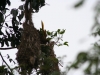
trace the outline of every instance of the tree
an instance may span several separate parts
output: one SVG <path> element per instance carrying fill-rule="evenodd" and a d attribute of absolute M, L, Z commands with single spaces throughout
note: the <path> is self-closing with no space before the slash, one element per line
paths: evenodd
<path fill-rule="evenodd" d="M 73 68 L 78 69 L 76 68 L 80 68 L 80 65 L 81 67 L 84 63 L 88 62 L 88 65 L 84 71 L 85 73 L 85 75 L 89 74 L 90 75 L 99 75 L 100 73 L 100 66 L 99 68 L 100 64 L 100 40 L 99 40 L 92 45 L 94 46 L 90 48 L 89 51 L 85 52 L 81 52 L 78 54 L 76 59 L 72 65 L 71 63 L 70 69 Z M 100 1 L 98 0 L 97 1 L 97 3 L 95 7 L 95 13 L 96 11 L 95 18 L 95 22 L 93 27 L 92 28 L 92 37 L 93 35 L 96 39 L 96 37 L 100 37 L 100 25 L 99 27 L 100 23 L 99 21 L 100 15 L 99 17 L 100 13 L 100 10 L 99 12 L 100 8 Z M 77 8 L 81 6 L 83 3 L 84 5 L 85 0 L 81 0 L 80 2 L 75 5 L 75 8 Z"/>
<path fill-rule="evenodd" d="M 64 28 L 63 30 L 57 29 L 59 30 L 55 31 L 51 32 L 44 29 L 44 24 L 41 20 L 42 28 L 39 29 L 41 30 L 36 29 L 32 21 L 32 13 L 40 12 L 39 11 L 39 9 L 43 6 L 45 6 L 45 0 L 21 0 L 25 2 L 25 5 L 20 5 L 18 9 L 13 8 L 12 10 L 11 8 L 10 14 L 6 16 L 6 12 L 10 9 L 8 8 L 6 8 L 7 3 L 9 6 L 11 2 L 9 0 L 5 0 L 0 2 L 2 2 L 2 4 L 0 6 L 1 10 L 0 8 L 0 34 L 2 37 L 0 38 L 1 50 L 6 50 L 16 48 L 18 49 L 17 56 L 17 58 L 16 59 L 19 65 L 14 68 L 10 68 L 10 67 L 7 63 L 3 58 L 2 54 L 0 52 L 0 55 L 2 59 L 3 63 L 5 63 L 5 65 L 1 65 L 0 68 L 0 74 L 3 75 L 11 75 L 15 74 L 13 72 L 14 69 L 18 70 L 18 72 L 22 75 L 29 75 L 31 74 L 33 69 L 36 71 L 37 75 L 41 74 L 42 75 L 60 75 L 59 65 L 58 67 L 59 62 L 54 53 L 53 46 L 54 48 L 54 45 L 62 46 L 63 45 L 67 45 L 68 47 L 68 42 L 60 43 L 59 44 L 59 40 L 62 40 L 62 36 L 65 32 Z M 5 21 L 8 16 L 9 18 L 9 15 L 13 15 L 12 16 L 12 20 L 11 21 L 12 25 L 7 25 L 9 24 Z M 24 16 L 25 16 L 25 21 L 23 24 L 21 21 Z M 56 37 L 58 38 L 57 41 L 52 41 L 53 37 L 54 38 Z M 8 54 L 8 58 L 10 62 L 14 62 L 9 56 Z M 5 32 L 1 29 L 4 27 L 6 28 L 5 30 L 6 34 L 3 33 Z M 5 44 L 8 48 L 2 48 Z M 18 25 L 23 25 L 23 27 L 22 28 Z M 61 37 L 58 37 L 58 35 L 61 35 Z"/>

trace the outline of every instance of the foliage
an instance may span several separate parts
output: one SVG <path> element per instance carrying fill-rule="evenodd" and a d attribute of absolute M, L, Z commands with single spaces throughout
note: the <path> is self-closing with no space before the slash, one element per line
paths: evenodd
<path fill-rule="evenodd" d="M 4 59 L 1 53 L 0 54 L 0 55 L 2 59 L 2 61 L 3 61 L 1 66 L 0 67 L 0 75 L 13 75 L 13 71 L 11 70 L 14 70 L 10 68 L 10 67 Z M 9 56 L 8 54 L 7 60 L 8 58 L 11 63 L 13 61 L 14 63 L 15 65 L 15 63 Z"/>
<path fill-rule="evenodd" d="M 4 10 L 7 4 L 10 6 L 11 3 L 10 0 L 0 0 L 0 10 Z"/>
<path fill-rule="evenodd" d="M 0 21 L 0 36 L 3 36 L 1 37 L 0 38 L 1 47 L 5 46 L 3 45 L 6 44 L 9 48 L 9 41 L 11 43 L 11 47 L 13 47 L 13 48 L 18 46 L 20 42 L 21 34 L 21 33 L 23 29 L 19 26 L 22 24 L 21 21 L 22 20 L 24 16 L 24 12 L 23 5 L 20 5 L 18 9 L 15 8 L 11 9 L 11 12 L 9 9 L 4 7 L 3 8 L 0 13 L 0 18 L 1 16 Z M 38 9 L 45 5 L 45 0 L 39 0 L 41 1 L 37 0 L 35 0 L 37 1 L 32 3 L 34 4 L 31 4 L 36 6 L 32 6 L 33 10 L 35 10 L 35 12 L 38 12 L 40 10 Z M 11 19 L 12 25 L 9 26 L 7 22 L 6 21 L 7 17 L 10 17 L 8 16 L 12 16 L 12 21 Z M 2 33 L 5 31 L 2 31 L 2 27 L 5 27 L 6 28 L 5 33 L 6 31 L 6 34 Z M 6 12 L 9 10 L 10 12 L 10 14 L 8 15 L 6 15 Z M 6 0 L 3 1 L 5 2 L 1 1 L 3 2 L 1 3 L 5 3 Z M 8 0 L 7 1 L 8 4 L 8 1 L 11 2 Z M 2 5 L 1 6 L 2 8 Z"/>
<path fill-rule="evenodd" d="M 80 0 L 76 5 L 75 3 L 74 7 L 77 8 L 84 4 L 85 0 Z"/>
<path fill-rule="evenodd" d="M 22 20 L 24 16 L 24 10 L 23 5 L 21 5 L 17 8 L 14 8 L 10 10 L 9 8 L 5 8 L 7 4 L 10 5 L 10 1 L 9 0 L 5 0 L 1 2 L 4 3 L 3 6 L 1 3 L 0 6 L 1 6 L 0 9 L 0 18 L 1 16 L 0 21 L 0 46 L 1 46 L 0 50 L 5 50 L 15 48 L 17 48 L 21 41 L 20 39 L 23 31 L 23 27 L 21 26 L 22 24 Z M 41 46 L 42 50 L 42 54 L 41 55 L 43 59 L 43 60 L 40 61 L 43 63 L 44 63 L 44 65 L 42 64 L 40 68 L 41 68 L 37 73 L 37 74 L 45 72 L 47 72 L 48 69 L 47 68 L 51 69 L 56 65 L 53 63 L 57 63 L 60 62 L 56 59 L 49 56 L 50 57 L 47 57 L 47 53 L 49 55 L 48 49 L 50 48 L 47 46 Z M 63 33 L 64 35 L 65 31 L 66 30 L 62 29 L 63 30 L 59 29 L 56 31 L 48 31 L 46 30 L 47 37 L 46 39 L 50 41 L 53 40 L 55 43 L 55 45 L 60 46 L 64 45 L 68 46 L 68 42 L 62 42 L 64 43 L 59 42 L 64 40 L 62 40 L 63 36 Z M 0 67 L 0 75 L 14 75 L 13 70 L 15 70 L 20 69 L 19 66 L 17 66 L 14 68 L 10 68 L 10 67 L 4 59 L 1 53 L 0 54 L 1 57 L 3 62 L 1 63 L 3 63 Z M 31 5 L 34 5 L 32 6 L 33 10 L 34 13 L 39 11 L 40 8 L 45 5 L 45 0 L 34 0 L 37 1 L 32 3 L 36 3 Z M 11 25 L 9 25 L 6 21 L 7 18 L 9 17 L 12 16 L 11 21 Z M 17 64 L 11 59 L 9 54 L 7 54 L 7 60 L 8 58 L 9 62 L 14 62 L 12 63 Z M 49 75 L 58 75 L 58 72 L 54 72 Z M 41 30 L 41 27 L 39 31 L 38 29 L 39 33 L 43 32 Z M 7 16 L 7 12 L 10 11 L 10 12 Z M 8 48 L 4 48 L 5 44 L 7 47 Z M 18 70 L 19 74 L 21 72 Z M 5 1 L 7 1 L 6 4 L 5 3 Z M 2 29 L 5 28 L 5 30 Z"/>
<path fill-rule="evenodd" d="M 88 65 L 84 71 L 85 73 L 85 75 L 87 74 L 94 75 L 99 75 L 100 73 L 100 66 L 99 68 L 100 64 L 100 40 L 99 40 L 93 44 L 93 46 L 88 50 L 90 51 L 85 52 L 81 52 L 78 54 L 76 59 L 72 65 L 71 63 L 70 69 L 73 68 L 75 68 L 76 69 L 81 67 L 84 63 L 88 63 Z M 99 20 L 100 16 L 100 4 L 99 0 L 98 0 L 96 5 L 95 8 L 95 13 L 96 11 L 95 18 L 95 22 L 92 28 L 92 37 L 93 35 L 96 39 L 96 37 L 100 37 L 100 24 Z M 78 4 L 80 5 L 83 3 Z"/>
<path fill-rule="evenodd" d="M 53 32 L 47 31 L 47 37 L 48 35 L 47 39 L 51 39 L 49 40 L 55 39 L 55 42 L 57 46 L 61 46 L 64 45 L 68 46 L 68 42 L 66 41 L 62 43 L 58 41 L 63 41 L 62 37 L 63 39 L 63 36 L 64 32 L 65 34 L 65 29 L 61 29 L 63 30 L 59 29 L 56 31 L 51 31 Z"/>

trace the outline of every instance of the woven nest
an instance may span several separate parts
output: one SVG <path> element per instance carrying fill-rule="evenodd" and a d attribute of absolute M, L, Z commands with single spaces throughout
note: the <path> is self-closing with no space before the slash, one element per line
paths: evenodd
<path fill-rule="evenodd" d="M 21 71 L 23 72 L 27 72 L 31 73 L 31 72 L 33 68 L 36 69 L 38 68 L 38 64 L 41 52 L 40 45 L 39 35 L 36 29 L 36 27 L 35 29 L 32 23 L 31 24 L 31 25 L 24 23 L 23 26 L 24 30 L 21 38 L 21 42 L 19 46 L 18 45 L 18 50 L 16 59 L 20 67 L 21 67 Z"/>

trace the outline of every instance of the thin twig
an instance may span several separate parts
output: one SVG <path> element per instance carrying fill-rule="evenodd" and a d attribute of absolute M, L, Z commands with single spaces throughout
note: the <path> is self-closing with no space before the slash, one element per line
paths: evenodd
<path fill-rule="evenodd" d="M 8 48 L 0 48 L 0 50 L 5 50 L 17 48 L 18 47 L 12 47 Z"/>
<path fill-rule="evenodd" d="M 5 16 L 5 19 L 9 16 L 11 15 L 9 14 Z"/>
<path fill-rule="evenodd" d="M 12 69 L 10 67 L 6 62 L 3 57 L 1 53 L 0 54 L 0 55 L 3 61 L 7 66 L 10 70 L 12 74 Z"/>

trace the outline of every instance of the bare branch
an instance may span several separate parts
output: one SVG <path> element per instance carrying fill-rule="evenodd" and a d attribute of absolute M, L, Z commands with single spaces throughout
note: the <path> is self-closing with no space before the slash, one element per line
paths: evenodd
<path fill-rule="evenodd" d="M 16 48 L 18 47 L 12 47 L 8 48 L 0 48 L 0 50 L 7 50 Z"/>
<path fill-rule="evenodd" d="M 12 74 L 12 69 L 10 67 L 6 62 L 3 57 L 1 53 L 0 54 L 0 55 L 3 61 L 7 66 L 10 70 Z"/>

